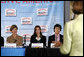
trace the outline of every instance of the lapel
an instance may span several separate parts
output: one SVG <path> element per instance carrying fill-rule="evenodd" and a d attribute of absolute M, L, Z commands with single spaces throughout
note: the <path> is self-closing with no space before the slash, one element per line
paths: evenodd
<path fill-rule="evenodd" d="M 55 42 L 55 33 L 52 37 Z M 62 40 L 61 35 L 62 34 L 58 34 L 60 35 L 60 42 Z"/>
<path fill-rule="evenodd" d="M 61 34 L 60 37 L 60 41 L 62 41 L 63 40 Z"/>
<path fill-rule="evenodd" d="M 55 41 L 55 33 L 52 37 L 52 41 Z"/>
<path fill-rule="evenodd" d="M 38 41 L 36 38 L 35 36 L 35 40 L 38 42 L 42 40 L 42 36 L 41 39 Z"/>

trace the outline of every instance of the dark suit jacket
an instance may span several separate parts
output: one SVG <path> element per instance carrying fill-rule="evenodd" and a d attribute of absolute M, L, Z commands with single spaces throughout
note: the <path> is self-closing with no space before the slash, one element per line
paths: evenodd
<path fill-rule="evenodd" d="M 5 38 L 1 37 L 1 46 L 4 46 L 4 39 Z"/>
<path fill-rule="evenodd" d="M 37 41 L 35 36 L 31 36 L 31 39 L 30 39 L 30 45 L 31 45 L 31 43 L 43 43 L 44 46 L 46 46 L 46 37 L 44 36 L 41 37 L 41 39 L 39 41 Z M 31 47 L 31 46 L 30 46 Z"/>
<path fill-rule="evenodd" d="M 48 46 L 50 49 L 50 43 L 51 45 L 52 41 L 55 41 L 55 35 L 51 35 L 53 36 L 49 36 L 48 42 Z M 60 42 L 63 43 L 63 35 L 60 34 Z"/>

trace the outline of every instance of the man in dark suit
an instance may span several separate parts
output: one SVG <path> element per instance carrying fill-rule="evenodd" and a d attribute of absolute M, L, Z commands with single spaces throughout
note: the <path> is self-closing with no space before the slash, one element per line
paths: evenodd
<path fill-rule="evenodd" d="M 4 46 L 4 39 L 5 38 L 1 37 L 1 46 Z"/>
<path fill-rule="evenodd" d="M 49 35 L 48 46 L 50 49 L 51 43 L 55 43 L 56 48 L 58 46 L 59 47 L 63 42 L 63 35 L 60 34 L 61 29 L 62 29 L 60 24 L 56 24 L 54 27 L 54 30 L 55 34 L 50 36 Z"/>

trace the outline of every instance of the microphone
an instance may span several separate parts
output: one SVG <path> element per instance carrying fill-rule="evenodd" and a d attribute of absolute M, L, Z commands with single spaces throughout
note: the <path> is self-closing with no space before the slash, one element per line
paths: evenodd
<path fill-rule="evenodd" d="M 24 48 L 26 45 L 26 34 L 24 37 Z"/>

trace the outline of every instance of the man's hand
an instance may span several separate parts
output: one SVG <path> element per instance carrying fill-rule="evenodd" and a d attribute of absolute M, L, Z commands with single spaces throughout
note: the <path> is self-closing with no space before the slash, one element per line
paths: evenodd
<path fill-rule="evenodd" d="M 55 42 L 55 46 L 54 44 L 55 47 L 60 47 L 62 43 L 59 41 Z"/>
<path fill-rule="evenodd" d="M 56 41 L 52 41 L 52 43 L 58 43 Z"/>

